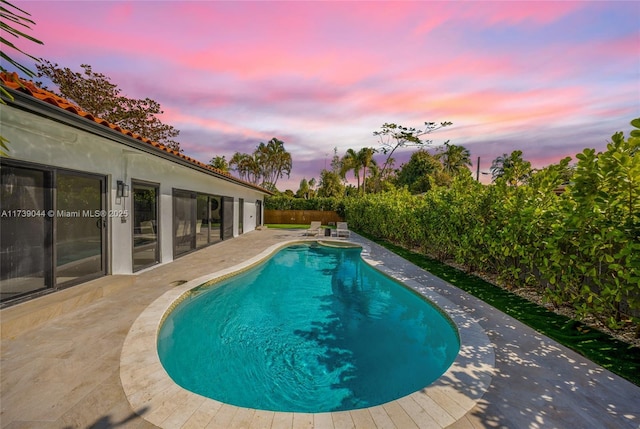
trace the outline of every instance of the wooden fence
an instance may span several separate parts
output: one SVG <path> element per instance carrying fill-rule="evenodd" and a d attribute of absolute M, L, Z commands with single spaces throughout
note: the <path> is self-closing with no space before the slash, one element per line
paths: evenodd
<path fill-rule="evenodd" d="M 320 221 L 324 225 L 334 224 L 344 220 L 334 211 L 306 210 L 264 210 L 264 224 L 309 224 L 313 221 Z"/>

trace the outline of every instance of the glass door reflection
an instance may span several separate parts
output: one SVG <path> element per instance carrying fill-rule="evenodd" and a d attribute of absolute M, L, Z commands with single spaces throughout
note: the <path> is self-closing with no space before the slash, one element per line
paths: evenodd
<path fill-rule="evenodd" d="M 132 183 L 133 211 L 133 270 L 137 271 L 141 269 L 159 263 L 158 219 L 158 186 L 156 185 L 137 183 Z"/>
<path fill-rule="evenodd" d="M 58 285 L 72 283 L 106 274 L 104 253 L 106 218 L 102 216 L 105 206 L 104 202 L 105 182 L 104 177 L 60 172 L 57 176 L 56 199 L 56 281 Z"/>
<path fill-rule="evenodd" d="M 52 287 L 52 257 L 51 236 L 53 216 L 50 211 L 52 206 L 51 195 L 51 172 L 6 165 L 2 165 L 0 185 L 0 209 L 3 214 L 0 221 L 0 303 L 40 290 Z"/>
<path fill-rule="evenodd" d="M 196 231 L 196 247 L 202 247 L 209 244 L 210 223 L 209 221 L 210 215 L 209 211 L 208 196 L 203 194 L 197 194 L 196 200 L 197 206 Z"/>

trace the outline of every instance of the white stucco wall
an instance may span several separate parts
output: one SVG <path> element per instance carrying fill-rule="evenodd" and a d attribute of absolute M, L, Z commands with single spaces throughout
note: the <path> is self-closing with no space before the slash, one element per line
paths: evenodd
<path fill-rule="evenodd" d="M 223 180 L 193 169 L 124 145 L 100 136 L 6 105 L 0 105 L 0 134 L 9 141 L 9 157 L 12 159 L 107 176 L 107 210 L 128 210 L 129 216 L 123 224 L 120 218 L 110 218 L 108 229 L 108 251 L 109 272 L 115 274 L 132 273 L 132 197 L 116 199 L 117 180 L 122 180 L 131 188 L 132 179 L 159 184 L 159 215 L 160 263 L 166 263 L 173 259 L 173 210 L 172 193 L 174 188 L 210 194 L 234 197 L 234 236 L 238 235 L 238 199 L 243 198 L 245 202 L 243 225 L 245 233 L 255 229 L 256 214 L 255 201 L 264 199 L 261 192 Z"/>

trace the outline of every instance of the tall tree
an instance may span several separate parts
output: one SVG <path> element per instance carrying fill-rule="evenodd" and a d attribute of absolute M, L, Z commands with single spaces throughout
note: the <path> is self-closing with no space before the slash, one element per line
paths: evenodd
<path fill-rule="evenodd" d="M 320 178 L 319 185 L 317 192 L 317 196 L 322 197 L 342 197 L 344 194 L 344 186 L 342 183 L 341 178 L 338 172 L 325 169 L 323 169 L 320 174 Z"/>
<path fill-rule="evenodd" d="M 304 178 L 300 181 L 299 188 L 296 193 L 296 197 L 305 199 L 309 199 L 310 195 L 310 189 L 309 182 L 305 179 L 307 178 Z"/>
<path fill-rule="evenodd" d="M 101 73 L 94 72 L 90 65 L 82 64 L 83 73 L 75 72 L 68 68 L 63 68 L 44 59 L 37 67 L 39 77 L 47 77 L 58 87 L 60 96 L 69 100 L 93 115 L 152 140 L 162 144 L 173 150 L 181 152 L 180 144 L 172 139 L 179 134 L 179 130 L 163 123 L 155 116 L 163 113 L 159 103 L 149 98 L 141 99 L 131 99 L 121 95 L 121 91 L 108 77 Z M 41 84 L 45 89 L 52 91 Z"/>
<path fill-rule="evenodd" d="M 451 175 L 455 175 L 461 170 L 472 165 L 470 152 L 465 147 L 451 144 L 447 141 L 439 148 L 436 156 L 442 164 L 445 172 L 449 173 Z"/>
<path fill-rule="evenodd" d="M 516 187 L 520 184 L 526 183 L 526 182 L 532 173 L 531 163 L 523 159 L 521 150 L 517 150 L 509 154 L 504 154 L 493 160 L 490 170 L 492 175 L 492 181 L 495 181 L 499 179 L 504 180 L 508 185 Z"/>
<path fill-rule="evenodd" d="M 230 167 L 237 172 L 241 179 L 256 185 L 259 183 L 261 176 L 260 174 L 261 170 L 258 159 L 256 156 L 244 153 L 236 152 L 229 162 Z"/>
<path fill-rule="evenodd" d="M 398 148 L 409 147 L 423 147 L 427 144 L 431 144 L 432 140 L 423 140 L 421 137 L 439 129 L 445 127 L 452 125 L 452 122 L 446 121 L 440 123 L 432 122 L 424 122 L 424 128 L 420 129 L 413 127 L 407 127 L 393 123 L 384 123 L 380 131 L 376 131 L 372 134 L 378 137 L 382 147 L 381 150 L 387 156 L 379 177 L 383 178 L 388 167 L 391 158 L 393 154 Z"/>
<path fill-rule="evenodd" d="M 360 170 L 362 166 L 358 154 L 355 150 L 350 148 L 346 151 L 345 155 L 341 158 L 341 162 L 340 177 L 345 178 L 347 173 L 353 170 L 354 176 L 356 179 L 358 192 L 360 189 Z"/>
<path fill-rule="evenodd" d="M 375 149 L 366 147 L 361 149 L 358 153 L 357 158 L 363 170 L 362 189 L 363 195 L 366 191 L 366 187 L 367 171 L 371 166 L 377 164 L 373 158 L 374 152 L 375 154 Z"/>
<path fill-rule="evenodd" d="M 277 191 L 276 184 L 278 179 L 286 174 L 289 178 L 292 166 L 292 161 L 291 154 L 287 152 L 282 141 L 276 138 L 272 138 L 267 144 L 261 142 L 256 148 L 252 154 L 236 152 L 229 162 L 230 167 L 237 172 L 240 178 L 256 185 L 260 184 L 263 187 L 272 191 Z"/>
<path fill-rule="evenodd" d="M 443 166 L 434 155 L 423 149 L 419 149 L 411 155 L 410 160 L 401 166 L 396 179 L 397 185 L 401 187 L 405 186 L 414 194 L 425 192 L 429 190 L 435 185 L 447 185 L 449 176 L 443 170 Z"/>
<path fill-rule="evenodd" d="M 210 160 L 209 164 L 210 166 L 215 168 L 223 172 L 224 173 L 229 173 L 229 171 L 230 167 L 228 162 L 225 157 L 226 156 L 215 156 Z"/>
<path fill-rule="evenodd" d="M 260 166 L 262 178 L 262 186 L 268 189 L 276 190 L 276 186 L 277 180 L 285 175 L 289 178 L 292 167 L 292 158 L 290 153 L 285 150 L 284 142 L 274 137 L 267 143 L 260 143 L 254 153 L 258 160 Z"/>

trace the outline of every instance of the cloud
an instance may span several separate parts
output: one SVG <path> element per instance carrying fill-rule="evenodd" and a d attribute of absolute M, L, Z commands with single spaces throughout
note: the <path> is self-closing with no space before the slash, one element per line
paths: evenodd
<path fill-rule="evenodd" d="M 341 156 L 347 148 L 378 147 L 373 134 L 385 121 L 419 127 L 426 121 L 454 121 L 453 126 L 433 134 L 434 141 L 466 145 L 484 164 L 499 155 L 523 148 L 537 166 L 577 153 L 587 146 L 603 145 L 614 131 L 625 128 L 640 109 L 639 10 L 633 2 L 138 2 L 26 2 L 25 6 L 36 23 L 31 34 L 45 42 L 44 47 L 22 40 L 20 48 L 75 70 L 85 63 L 111 78 L 130 98 L 153 98 L 163 106 L 162 120 L 181 130 L 179 139 L 186 153 L 206 163 L 213 155 L 252 151 L 259 142 L 275 137 L 282 139 L 295 160 L 291 181 L 296 187 L 302 177 L 316 177 L 335 146 Z M 409 151 L 400 151 L 399 158 L 408 159 Z"/>

